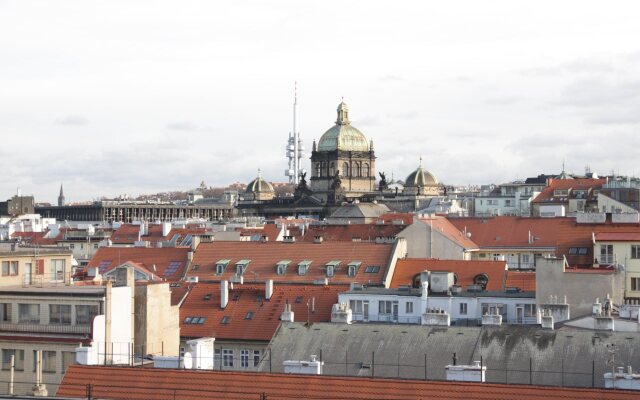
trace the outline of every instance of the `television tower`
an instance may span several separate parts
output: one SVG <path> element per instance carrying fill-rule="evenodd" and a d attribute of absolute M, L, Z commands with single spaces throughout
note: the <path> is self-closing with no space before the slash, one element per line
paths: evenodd
<path fill-rule="evenodd" d="M 293 120 L 293 131 L 289 133 L 286 149 L 286 156 L 288 160 L 288 167 L 285 171 L 285 176 L 289 177 L 289 183 L 296 184 L 300 176 L 304 171 L 301 165 L 301 160 L 304 155 L 304 149 L 298 128 L 298 124 L 297 113 L 298 109 L 297 98 L 297 82 L 294 82 L 294 89 Z"/>

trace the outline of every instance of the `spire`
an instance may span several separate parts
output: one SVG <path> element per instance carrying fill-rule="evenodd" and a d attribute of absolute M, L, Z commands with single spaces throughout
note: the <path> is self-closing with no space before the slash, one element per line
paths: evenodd
<path fill-rule="evenodd" d="M 61 182 L 60 189 L 60 190 L 58 198 L 58 206 L 61 207 L 65 205 L 65 199 L 63 191 L 63 186 Z"/>
<path fill-rule="evenodd" d="M 261 178 L 261 170 L 262 169 L 258 168 L 258 178 Z"/>
<path fill-rule="evenodd" d="M 420 156 L 419 159 L 419 167 L 422 168 L 422 156 Z"/>
<path fill-rule="evenodd" d="M 339 105 L 337 109 L 337 117 L 336 124 L 339 125 L 349 125 L 350 123 L 348 116 L 348 108 L 346 104 L 343 100 Z"/>

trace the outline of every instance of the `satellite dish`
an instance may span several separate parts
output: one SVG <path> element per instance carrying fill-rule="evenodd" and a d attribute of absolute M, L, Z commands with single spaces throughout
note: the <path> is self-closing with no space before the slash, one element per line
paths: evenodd
<path fill-rule="evenodd" d="M 184 366 L 185 369 L 192 369 L 193 367 L 193 361 L 191 353 L 185 353 L 183 358 Z"/>

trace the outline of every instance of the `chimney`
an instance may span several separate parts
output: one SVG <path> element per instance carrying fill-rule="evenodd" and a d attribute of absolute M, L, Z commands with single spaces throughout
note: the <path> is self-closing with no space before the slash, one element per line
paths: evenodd
<path fill-rule="evenodd" d="M 226 281 L 221 281 L 221 309 L 225 309 L 228 303 L 229 293 L 229 285 L 228 281 L 224 280 Z"/>
<path fill-rule="evenodd" d="M 294 322 L 294 313 L 291 308 L 291 304 L 287 303 L 285 305 L 285 309 L 281 315 L 280 320 L 284 322 Z"/>
<path fill-rule="evenodd" d="M 170 222 L 163 222 L 162 225 L 162 235 L 163 237 L 167 237 L 169 234 L 171 230 L 172 226 Z"/>
<path fill-rule="evenodd" d="M 270 279 L 265 282 L 265 298 L 266 300 L 270 300 L 273 294 L 273 281 L 274 280 Z"/>

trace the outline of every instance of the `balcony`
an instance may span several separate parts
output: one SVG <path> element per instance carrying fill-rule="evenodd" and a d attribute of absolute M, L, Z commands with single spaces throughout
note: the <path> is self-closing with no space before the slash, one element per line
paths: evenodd
<path fill-rule="evenodd" d="M 615 264 L 616 262 L 616 258 L 614 254 L 600 254 L 598 258 L 600 266 L 601 265 L 606 265 Z"/>
<path fill-rule="evenodd" d="M 66 325 L 46 324 L 24 323 L 8 323 L 2 322 L 0 325 L 0 332 L 38 333 L 63 334 L 70 334 L 85 335 L 90 333 L 90 325 Z"/>

